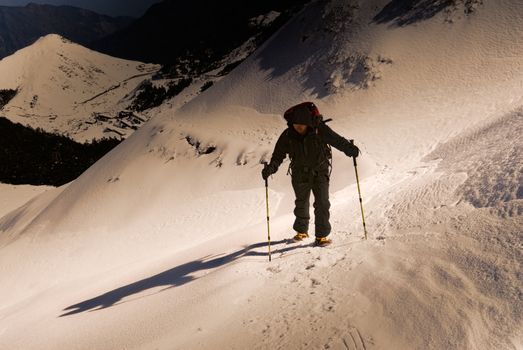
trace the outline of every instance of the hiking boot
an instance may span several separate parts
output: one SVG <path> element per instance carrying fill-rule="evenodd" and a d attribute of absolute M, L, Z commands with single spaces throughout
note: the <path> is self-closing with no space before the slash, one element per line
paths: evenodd
<path fill-rule="evenodd" d="M 309 237 L 308 233 L 304 232 L 306 233 L 299 233 L 299 232 L 293 237 L 293 241 L 297 242 L 300 241 L 304 240 L 304 239 Z"/>
<path fill-rule="evenodd" d="M 314 246 L 319 246 L 321 247 L 326 246 L 332 243 L 332 242 L 329 238 L 325 237 L 316 237 L 315 239 Z"/>

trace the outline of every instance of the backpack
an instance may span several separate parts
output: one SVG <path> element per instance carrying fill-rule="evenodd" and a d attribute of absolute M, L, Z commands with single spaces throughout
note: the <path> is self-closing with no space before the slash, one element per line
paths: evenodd
<path fill-rule="evenodd" d="M 317 147 L 321 148 L 325 159 L 329 165 L 329 176 L 332 170 L 332 153 L 331 146 L 324 142 L 323 141 L 321 133 L 319 131 L 319 127 L 321 123 L 326 123 L 332 120 L 332 119 L 323 120 L 323 117 L 314 103 L 310 102 L 304 102 L 287 109 L 284 114 L 284 118 L 290 128 L 294 124 L 302 124 L 307 125 L 313 129 L 319 140 L 317 144 Z M 289 166 L 288 174 L 291 174 L 290 170 L 293 160 L 292 156 L 290 153 L 289 155 L 291 162 Z"/>

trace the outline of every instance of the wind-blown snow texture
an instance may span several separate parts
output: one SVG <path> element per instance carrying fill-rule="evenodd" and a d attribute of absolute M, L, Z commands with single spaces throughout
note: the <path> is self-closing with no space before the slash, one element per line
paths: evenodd
<path fill-rule="evenodd" d="M 0 291 L 0 347 L 29 349 L 114 348 L 209 349 L 290 349 L 307 348 L 362 349 L 523 349 L 523 223 L 522 172 L 523 4 L 515 0 L 484 1 L 469 12 L 470 2 L 458 2 L 405 24 L 382 12 L 400 1 L 328 1 L 312 3 L 229 75 L 175 112 L 167 105 L 157 108 L 155 117 L 71 184 L 46 192 L 0 219 L 0 275 L 2 287 Z M 370 240 L 364 242 L 352 161 L 335 151 L 331 187 L 333 246 L 321 250 L 305 244 L 285 244 L 291 233 L 293 198 L 285 164 L 269 181 L 273 262 L 267 263 L 265 197 L 260 161 L 267 159 L 284 124 L 281 114 L 289 105 L 305 100 L 315 100 L 336 131 L 355 140 L 363 152 L 358 161 Z"/>

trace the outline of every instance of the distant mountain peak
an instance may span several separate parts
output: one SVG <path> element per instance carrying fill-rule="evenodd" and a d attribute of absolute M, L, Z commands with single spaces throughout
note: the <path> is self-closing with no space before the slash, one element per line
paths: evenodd
<path fill-rule="evenodd" d="M 49 34 L 42 36 L 36 41 L 35 42 L 36 45 L 56 45 L 71 44 L 75 44 L 70 40 L 58 34 Z"/>
<path fill-rule="evenodd" d="M 0 60 L 0 89 L 16 90 L 18 94 L 2 109 L 2 114 L 12 121 L 68 135 L 82 141 L 105 136 L 126 135 L 133 131 L 134 124 L 118 127 L 112 124 L 121 122 L 121 111 L 125 111 L 131 102 L 126 97 L 135 89 L 138 84 L 158 70 L 158 66 L 115 58 L 91 50 L 73 42 L 57 34 L 49 34 L 39 38 L 33 44 L 18 51 L 10 56 Z"/>

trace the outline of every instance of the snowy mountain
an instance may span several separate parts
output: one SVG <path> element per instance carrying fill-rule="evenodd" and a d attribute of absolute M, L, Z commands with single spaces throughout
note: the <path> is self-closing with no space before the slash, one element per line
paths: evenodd
<path fill-rule="evenodd" d="M 181 106 L 218 81 L 254 51 L 266 38 L 286 21 L 301 2 L 291 0 L 282 2 L 267 2 L 256 4 L 239 12 L 221 4 L 206 8 L 204 14 L 200 3 L 180 4 L 176 2 L 165 1 L 155 5 L 141 18 L 134 22 L 130 27 L 102 40 L 99 44 L 92 44 L 93 36 L 88 39 L 78 36 L 84 25 L 88 25 L 88 19 L 78 18 L 77 10 L 90 19 L 100 17 L 99 22 L 105 20 L 105 16 L 97 17 L 89 11 L 67 6 L 55 6 L 30 4 L 24 7 L 0 7 L 5 13 L 7 30 L 16 31 L 10 17 L 13 11 L 22 23 L 31 23 L 31 34 L 54 30 L 59 33 L 65 33 L 92 47 L 117 56 L 161 62 L 164 66 L 147 65 L 136 62 L 119 60 L 83 48 L 55 35 L 49 35 L 27 48 L 0 62 L 0 73 L 10 71 L 9 75 L 0 76 L 0 108 L 4 105 L 1 92 L 13 93 L 18 89 L 18 96 L 1 113 L 15 122 L 67 135 L 78 141 L 85 141 L 93 138 L 108 137 L 125 138 L 150 117 L 147 111 L 167 101 L 174 108 Z M 72 35 L 62 27 L 53 25 L 62 21 L 64 16 L 75 20 L 77 36 Z M 54 21 L 30 20 L 22 16 L 27 13 L 34 15 L 45 13 L 45 18 L 52 17 Z M 34 65 L 29 68 L 23 67 L 35 61 L 46 61 L 46 71 Z M 140 56 L 127 54 L 125 50 L 136 50 L 153 56 Z M 173 41 L 179 43 L 174 47 L 164 50 Z M 96 25 L 91 25 L 92 30 L 102 34 Z M 21 84 L 25 85 L 23 91 L 17 88 Z M 43 95 L 48 95 L 47 102 L 42 100 Z M 191 26 L 195 27 L 188 31 L 182 30 Z M 107 73 L 101 80 L 100 72 Z M 113 27 L 101 24 L 107 30 Z M 60 11 L 55 15 L 51 15 L 53 10 Z M 211 19 L 205 22 L 202 17 Z"/>
<path fill-rule="evenodd" d="M 0 290 L 0 348 L 49 349 L 134 348 L 188 349 L 303 348 L 366 349 L 523 349 L 523 325 L 523 229 L 522 153 L 523 4 L 516 0 L 435 2 L 408 2 L 397 0 L 346 1 L 330 0 L 310 3 L 250 57 L 206 91 L 180 108 L 167 104 L 154 109 L 154 117 L 72 183 L 43 193 L 0 219 L 0 280 L 5 287 Z M 265 191 L 260 172 L 285 124 L 281 115 L 287 107 L 305 100 L 315 101 L 336 132 L 353 139 L 363 152 L 358 161 L 369 239 L 364 241 L 352 161 L 335 150 L 331 180 L 331 214 L 333 246 L 325 249 L 285 242 L 292 233 L 294 196 L 286 172 L 288 160 L 268 182 L 273 262 L 268 263 Z"/>
<path fill-rule="evenodd" d="M 128 110 L 134 96 L 134 92 L 138 85 L 150 77 L 158 70 L 159 66 L 118 59 L 90 50 L 69 41 L 53 33 L 41 38 L 31 45 L 0 61 L 0 90 L 16 90 L 16 95 L 1 110 L 0 114 L 15 122 L 68 135 L 76 140 L 81 141 L 104 137 L 124 137 L 132 132 L 147 119 L 146 116 L 134 114 Z"/>
<path fill-rule="evenodd" d="M 0 6 L 0 16 L 1 20 L 0 31 L 0 59 L 10 55 L 20 49 L 30 45 L 40 37 L 54 33 L 65 37 L 73 41 L 84 45 L 108 35 L 129 25 L 133 19 L 128 17 L 112 17 L 98 14 L 88 10 L 70 6 L 55 6 L 31 3 L 24 6 Z"/>

